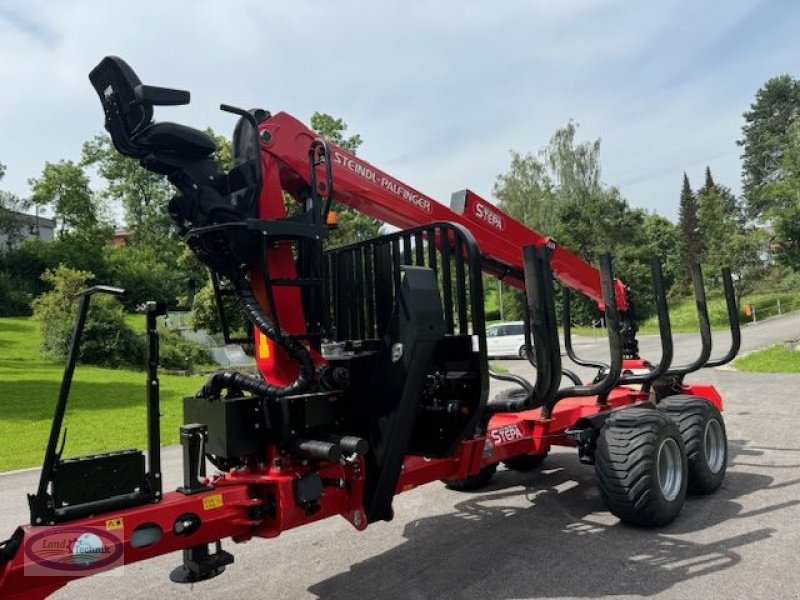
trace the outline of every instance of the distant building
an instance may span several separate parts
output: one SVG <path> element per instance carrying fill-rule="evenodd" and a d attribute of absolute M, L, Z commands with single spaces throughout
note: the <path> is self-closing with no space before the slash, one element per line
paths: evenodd
<path fill-rule="evenodd" d="M 129 230 L 123 229 L 118 229 L 114 231 L 112 240 L 115 247 L 127 246 L 130 242 L 133 232 Z"/>
<path fill-rule="evenodd" d="M 37 215 L 33 215 L 11 211 L 11 215 L 13 219 L 17 224 L 17 232 L 13 234 L 6 232 L 0 231 L 0 248 L 9 248 L 17 246 L 23 241 L 29 239 L 39 239 L 45 242 L 49 242 L 54 240 L 55 236 L 56 220 Z"/>

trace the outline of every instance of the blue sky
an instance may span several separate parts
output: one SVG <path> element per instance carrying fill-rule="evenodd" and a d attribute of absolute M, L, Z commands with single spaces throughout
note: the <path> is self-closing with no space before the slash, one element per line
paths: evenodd
<path fill-rule="evenodd" d="M 675 219 L 683 170 L 698 188 L 707 163 L 719 182 L 740 190 L 739 139 L 742 117 L 758 87 L 771 76 L 800 71 L 800 4 L 787 0 L 622 2 L 613 0 L 577 1 L 433 1 L 377 2 L 349 0 L 304 2 L 242 1 L 136 2 L 1 0 L 0 13 L 0 161 L 9 167 L 0 187 L 27 196 L 27 179 L 39 173 L 45 161 L 79 157 L 81 143 L 102 130 L 102 113 L 86 74 L 106 54 L 119 54 L 135 68 L 146 83 L 192 90 L 192 105 L 160 110 L 159 117 L 229 134 L 234 120 L 216 109 L 220 102 L 288 111 L 306 122 L 315 109 L 341 117 L 364 139 L 360 156 L 445 204 L 452 192 L 467 187 L 488 198 L 496 176 L 508 167 L 510 150 L 535 151 L 545 145 L 556 128 L 574 118 L 582 139 L 602 138 L 603 181 L 619 187 L 629 202 Z"/>

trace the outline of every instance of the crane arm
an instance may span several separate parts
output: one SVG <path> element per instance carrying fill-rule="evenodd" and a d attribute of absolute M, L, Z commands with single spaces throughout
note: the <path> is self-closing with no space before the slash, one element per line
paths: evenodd
<path fill-rule="evenodd" d="M 524 290 L 522 248 L 527 245 L 548 246 L 552 249 L 551 261 L 554 273 L 562 283 L 591 298 L 603 309 L 603 300 L 599 270 L 559 245 L 553 239 L 537 233 L 469 190 L 455 193 L 448 207 L 334 144 L 329 144 L 336 201 L 388 224 L 404 229 L 436 221 L 449 221 L 461 224 L 471 231 L 479 243 L 485 269 L 517 288 Z M 308 145 L 319 136 L 289 114 L 281 112 L 262 122 L 260 128 L 262 149 L 277 160 L 284 190 L 296 187 L 298 177 L 308 185 Z M 627 289 L 623 282 L 615 280 L 618 309 L 624 311 L 629 308 Z"/>

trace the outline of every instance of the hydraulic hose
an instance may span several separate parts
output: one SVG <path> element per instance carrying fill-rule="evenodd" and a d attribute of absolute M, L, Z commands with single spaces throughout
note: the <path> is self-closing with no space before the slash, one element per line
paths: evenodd
<path fill-rule="evenodd" d="M 247 376 L 233 371 L 219 371 L 212 374 L 202 390 L 203 395 L 217 398 L 223 389 L 236 388 L 269 398 L 278 398 L 301 393 L 309 388 L 313 382 L 315 370 L 313 360 L 307 348 L 297 340 L 283 337 L 275 327 L 273 322 L 265 312 L 257 300 L 247 279 L 240 277 L 233 281 L 235 290 L 241 308 L 254 327 L 286 351 L 299 366 L 299 373 L 295 381 L 285 386 L 279 386 L 267 383 L 256 377 Z"/>

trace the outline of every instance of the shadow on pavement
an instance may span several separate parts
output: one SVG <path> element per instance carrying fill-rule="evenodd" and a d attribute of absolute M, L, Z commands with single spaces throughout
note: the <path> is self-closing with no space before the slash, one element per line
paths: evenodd
<path fill-rule="evenodd" d="M 593 468 L 579 465 L 571 454 L 559 453 L 551 456 L 540 473 L 524 474 L 500 470 L 491 488 L 465 497 L 452 513 L 413 521 L 404 528 L 405 543 L 353 566 L 349 571 L 311 586 L 308 590 L 324 599 L 380 598 L 384 599 L 481 598 L 501 599 L 563 596 L 652 595 L 669 589 L 677 583 L 730 568 L 743 560 L 736 548 L 768 539 L 776 530 L 758 527 L 757 519 L 735 529 L 744 533 L 721 539 L 712 532 L 703 532 L 725 521 L 750 519 L 800 503 L 794 500 L 745 512 L 737 499 L 760 490 L 800 484 L 799 480 L 775 484 L 771 476 L 730 470 L 722 488 L 708 498 L 689 498 L 679 518 L 670 526 L 656 530 L 630 528 L 609 517 L 595 484 Z M 731 464 L 738 466 L 737 458 L 762 453 L 741 440 L 731 440 Z"/>

